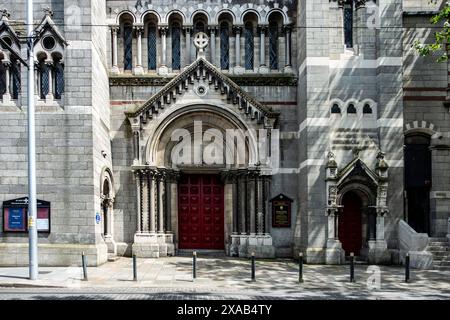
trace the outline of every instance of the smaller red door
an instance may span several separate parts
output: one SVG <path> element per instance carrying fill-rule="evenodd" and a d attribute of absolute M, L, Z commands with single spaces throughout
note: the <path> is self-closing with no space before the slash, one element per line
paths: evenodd
<path fill-rule="evenodd" d="M 344 196 L 342 202 L 343 208 L 343 212 L 339 215 L 338 230 L 339 239 L 346 254 L 349 255 L 352 251 L 356 256 L 360 254 L 360 250 L 362 246 L 362 217 L 361 212 L 362 206 L 362 202 L 359 196 L 353 192 L 347 192 Z"/>

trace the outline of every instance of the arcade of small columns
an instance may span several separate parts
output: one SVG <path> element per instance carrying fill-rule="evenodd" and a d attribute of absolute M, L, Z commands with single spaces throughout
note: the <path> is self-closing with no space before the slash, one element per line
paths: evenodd
<path fill-rule="evenodd" d="M 232 217 L 232 228 L 230 254 L 238 255 L 238 246 L 271 244 L 271 238 L 268 244 L 268 225 L 269 219 L 267 218 L 268 194 L 270 180 L 268 176 L 261 174 L 261 170 L 254 168 L 238 169 L 222 171 L 221 176 L 225 186 L 225 210 L 224 214 L 231 213 Z M 181 174 L 178 170 L 145 166 L 132 166 L 136 182 L 138 215 L 137 216 L 137 234 L 145 234 L 156 235 L 156 238 L 161 238 L 160 242 L 173 241 L 172 233 L 176 233 L 172 224 L 172 214 L 177 214 L 176 208 L 171 208 L 172 201 L 179 201 L 176 186 Z M 227 200 L 231 198 L 231 208 L 227 207 Z M 175 184 L 175 189 L 171 186 Z"/>
<path fill-rule="evenodd" d="M 269 68 L 266 64 L 266 36 L 268 25 L 262 25 L 258 27 L 259 31 L 260 43 L 259 72 L 264 73 L 268 72 Z M 136 34 L 136 44 L 137 50 L 136 65 L 133 70 L 135 74 L 143 74 L 142 51 L 142 36 L 144 32 L 144 25 L 133 27 Z M 112 72 L 117 74 L 120 70 L 118 64 L 118 34 L 120 29 L 119 25 L 110 26 L 112 34 L 112 46 L 111 50 L 112 60 Z M 291 52 L 292 25 L 283 26 L 285 41 L 285 72 L 292 72 Z M 244 26 L 233 26 L 235 37 L 235 68 L 242 68 L 241 63 L 241 34 Z M 216 61 L 216 34 L 219 29 L 219 26 L 209 26 L 210 36 L 209 42 L 210 50 L 210 62 L 214 65 L 218 66 L 220 61 Z M 169 26 L 158 26 L 161 37 L 162 60 L 161 67 L 167 69 L 167 35 L 169 30 Z M 192 63 L 191 54 L 191 35 L 192 27 L 185 26 L 183 28 L 185 32 L 185 44 L 186 48 L 185 53 L 185 67 Z M 158 73 L 163 73 L 162 69 L 158 69 Z"/>

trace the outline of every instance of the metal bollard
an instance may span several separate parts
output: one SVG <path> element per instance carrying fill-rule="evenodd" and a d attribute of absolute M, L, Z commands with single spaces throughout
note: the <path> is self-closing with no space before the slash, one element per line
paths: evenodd
<path fill-rule="evenodd" d="M 406 253 L 405 262 L 405 282 L 408 282 L 410 278 L 410 258 L 409 253 Z"/>
<path fill-rule="evenodd" d="M 196 270 L 197 258 L 197 254 L 195 250 L 193 253 L 193 279 L 197 278 L 196 277 Z"/>
<path fill-rule="evenodd" d="M 133 254 L 133 281 L 137 281 L 137 259 L 135 254 Z"/>
<path fill-rule="evenodd" d="M 88 280 L 87 271 L 87 262 L 86 257 L 84 252 L 82 252 L 82 260 L 83 276 L 84 276 L 83 280 L 86 281 Z"/>
<path fill-rule="evenodd" d="M 251 254 L 251 281 L 256 281 L 255 270 L 255 254 L 253 251 Z"/>
<path fill-rule="evenodd" d="M 303 254 L 301 251 L 299 254 L 299 283 L 303 283 Z"/>
<path fill-rule="evenodd" d="M 352 251 L 350 254 L 350 282 L 355 282 L 354 279 L 354 254 Z"/>

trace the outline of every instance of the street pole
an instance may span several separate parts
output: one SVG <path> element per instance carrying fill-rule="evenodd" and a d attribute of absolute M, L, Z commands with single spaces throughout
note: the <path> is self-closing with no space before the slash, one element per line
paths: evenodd
<path fill-rule="evenodd" d="M 36 170 L 35 147 L 35 116 L 34 93 L 34 52 L 33 48 L 34 38 L 33 11 L 33 0 L 27 0 L 27 31 L 28 53 L 28 77 L 27 92 L 28 106 L 27 110 L 28 116 L 28 192 L 29 190 L 28 217 L 29 243 L 29 276 L 30 280 L 36 280 L 38 277 L 38 259 L 37 236 L 37 225 L 36 227 L 37 215 L 36 186 Z"/>

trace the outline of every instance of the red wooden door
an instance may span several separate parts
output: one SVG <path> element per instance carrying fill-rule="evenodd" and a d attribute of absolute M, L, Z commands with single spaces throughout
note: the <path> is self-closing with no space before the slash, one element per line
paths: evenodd
<path fill-rule="evenodd" d="M 183 175 L 179 184 L 178 194 L 179 226 L 179 249 L 224 249 L 224 191 L 219 176 L 215 175 Z"/>
<path fill-rule="evenodd" d="M 339 238 L 345 251 L 346 255 L 349 255 L 352 251 L 355 255 L 359 255 L 362 244 L 362 217 L 361 213 L 362 203 L 360 197 L 353 192 L 349 192 L 344 195 L 342 202 L 343 210 L 339 217 L 338 230 Z"/>

